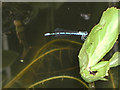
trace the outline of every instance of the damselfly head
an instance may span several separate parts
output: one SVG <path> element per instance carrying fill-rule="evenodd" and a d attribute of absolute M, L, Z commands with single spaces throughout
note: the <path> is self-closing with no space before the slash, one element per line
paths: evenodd
<path fill-rule="evenodd" d="M 88 32 L 86 31 L 83 33 L 86 35 L 88 35 Z"/>
<path fill-rule="evenodd" d="M 88 35 L 88 32 L 86 31 L 79 31 L 79 34 L 86 36 Z"/>

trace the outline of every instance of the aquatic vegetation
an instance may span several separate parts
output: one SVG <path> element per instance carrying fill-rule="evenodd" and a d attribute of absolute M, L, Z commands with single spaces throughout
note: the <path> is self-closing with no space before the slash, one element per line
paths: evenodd
<path fill-rule="evenodd" d="M 88 88 L 89 86 L 86 82 L 85 83 L 79 73 L 79 64 L 77 55 L 83 44 L 81 41 L 80 37 L 68 37 L 63 39 L 58 39 L 58 37 L 46 37 L 45 38 L 44 33 L 49 32 L 53 32 L 54 28 L 61 27 L 61 28 L 78 29 L 84 30 L 89 32 L 89 27 L 86 23 L 86 21 L 90 22 L 87 24 L 91 24 L 94 22 L 90 21 L 92 17 L 93 16 L 95 20 L 96 19 L 97 19 L 99 13 L 97 10 L 97 14 L 94 13 L 96 17 L 94 17 L 93 14 L 87 11 L 83 12 L 79 10 L 83 10 L 80 8 L 81 4 L 71 3 L 31 3 L 27 2 L 25 3 L 16 3 L 6 4 L 3 11 L 5 11 L 3 17 L 4 22 L 3 28 L 4 26 L 4 30 L 11 30 L 10 25 L 14 31 L 14 37 L 16 34 L 15 30 L 20 30 L 17 26 L 17 29 L 14 25 L 16 22 L 13 24 L 13 20 L 18 20 L 17 24 L 20 25 L 19 20 L 23 22 L 25 25 L 21 28 L 24 28 L 27 34 L 23 33 L 27 38 L 28 41 L 31 46 L 31 49 L 27 52 L 29 53 L 24 54 L 24 62 L 20 62 L 21 57 L 16 60 L 12 65 L 11 63 L 12 69 L 12 76 L 11 80 L 10 80 L 4 84 L 3 83 L 3 88 L 52 88 L 54 87 L 59 88 L 63 87 L 63 88 L 67 87 L 78 88 Z M 111 82 L 107 82 L 99 81 L 95 82 L 96 87 L 107 87 L 111 88 L 112 87 L 116 88 L 118 86 L 117 84 L 118 76 L 116 76 L 117 70 L 118 69 L 114 68 L 109 71 L 110 77 L 107 79 Z M 90 13 L 90 17 L 89 20 L 85 20 L 84 19 L 85 22 L 82 21 L 80 17 L 81 13 L 86 13 L 84 12 Z M 69 13 L 71 18 L 74 14 L 77 19 L 73 20 L 68 19 L 63 20 L 61 20 L 65 18 L 65 15 L 69 18 Z M 15 44 L 19 46 L 17 47 L 18 49 L 20 44 L 19 42 L 21 38 L 20 39 L 18 35 L 18 40 L 19 45 L 15 43 L 11 44 L 14 48 Z M 7 27 L 8 23 L 12 23 L 12 26 L 11 24 Z M 72 11 L 76 10 L 77 14 Z M 15 40 L 11 39 L 11 43 Z M 109 58 L 103 58 L 106 60 Z M 83 23 L 85 24 L 85 28 L 84 27 Z M 70 21 L 74 21 L 70 23 L 69 24 Z M 9 18 L 8 20 L 8 16 L 10 16 Z M 79 17 L 80 19 L 79 21 L 78 19 Z M 91 11 L 94 12 L 95 10 Z M 67 12 L 64 14 L 65 13 L 63 11 Z M 13 34 L 12 32 L 11 37 Z M 8 8 L 11 7 L 13 8 Z M 7 12 L 8 14 L 5 13 Z M 96 23 L 95 21 L 94 24 Z"/>
<path fill-rule="evenodd" d="M 112 58 L 108 61 L 100 61 L 112 48 L 116 41 L 117 41 L 119 33 L 120 32 L 118 28 L 120 25 L 120 23 L 118 21 L 118 14 L 120 11 L 120 10 L 114 7 L 110 8 L 109 8 L 105 11 L 104 12 L 99 23 L 94 27 L 93 28 L 90 33 L 82 47 L 78 56 L 79 57 L 80 73 L 82 77 L 86 82 L 91 83 L 98 80 L 102 80 L 106 81 L 107 79 L 106 80 L 105 76 L 108 76 L 108 71 L 111 67 L 115 67 L 119 65 L 118 61 L 120 54 L 120 52 L 115 52 Z"/>
<path fill-rule="evenodd" d="M 46 71 L 45 68 L 49 68 L 42 65 L 45 65 L 42 63 L 46 62 L 46 64 L 50 63 L 51 62 L 56 62 L 57 59 L 61 59 L 59 58 L 58 58 L 63 52 L 64 50 L 68 51 L 75 50 L 73 49 L 75 48 L 71 47 L 72 48 L 68 47 L 63 48 L 65 47 L 56 46 L 60 48 L 55 48 L 55 43 L 63 42 L 74 44 L 80 46 L 78 45 L 82 45 L 81 43 L 70 40 L 60 39 L 55 39 L 57 40 L 53 40 L 49 42 L 39 49 L 37 53 L 36 51 L 36 58 L 35 58 L 22 70 L 11 80 L 3 87 L 5 88 L 9 88 L 14 87 L 15 84 L 16 86 L 16 81 L 18 81 L 22 83 L 23 82 L 25 83 L 23 84 L 27 83 L 26 84 L 25 86 L 22 84 L 21 83 L 20 87 L 26 87 L 33 88 L 35 87 L 32 87 L 37 85 L 37 86 L 41 83 L 47 82 L 59 78 L 66 78 L 76 80 L 80 82 L 80 83 L 84 85 L 82 86 L 88 87 L 87 84 L 86 84 L 78 78 L 70 75 L 69 77 L 67 73 L 68 72 L 73 71 L 79 67 L 77 66 L 78 67 L 73 67 L 72 69 L 72 66 L 70 70 L 70 68 L 64 69 L 66 68 L 60 70 L 60 69 L 57 71 L 52 70 L 52 71 L 50 70 Z M 32 79 L 33 75 L 35 75 L 37 79 L 40 79 L 39 81 L 35 83 L 34 79 Z M 56 52 L 58 51 L 62 51 L 62 53 L 58 54 L 58 56 L 54 55 L 54 52 L 58 53 Z M 63 60 L 65 60 L 61 58 L 62 59 L 62 66 L 65 67 L 64 65 L 64 61 Z M 56 60 L 53 60 L 52 60 L 51 56 L 55 57 L 54 58 Z M 28 77 L 29 78 L 31 77 L 31 79 L 29 80 L 33 80 L 32 81 L 28 81 Z M 52 47 L 52 44 L 54 49 L 48 49 Z M 63 72 L 67 72 L 66 73 L 64 76 Z M 53 75 L 51 76 L 46 76 L 48 75 Z M 44 78 L 49 78 L 47 79 L 42 79 Z M 46 88 L 46 84 L 44 84 L 45 86 Z M 28 82 L 24 81 L 27 80 Z M 30 77 L 28 76 L 29 74 L 30 76 Z M 57 65 L 59 65 L 58 63 Z M 55 58 L 56 56 L 56 59 Z M 60 76 L 61 75 L 63 76 Z M 38 77 L 39 75 L 39 78 Z"/>
<path fill-rule="evenodd" d="M 61 49 L 59 45 L 59 48 L 52 49 L 48 51 L 43 52 L 41 51 L 47 48 L 48 47 L 52 47 L 50 45 L 55 43 L 56 42 L 60 42 L 61 41 L 69 43 L 68 42 L 70 43 L 79 44 L 81 45 L 82 44 L 74 41 L 62 39 L 57 39 L 59 40 L 54 40 L 49 42 L 44 46 L 40 48 L 36 54 L 36 57 L 34 57 L 33 62 L 32 60 L 30 64 L 29 64 L 22 70 L 9 82 L 4 86 L 4 88 L 8 88 L 12 86 L 14 83 L 15 85 L 15 82 L 19 80 L 19 79 L 23 77 L 24 74 L 25 76 L 25 73 L 28 73 L 29 69 L 34 67 L 34 64 L 37 64 L 39 61 L 40 66 L 42 63 L 40 65 L 40 62 L 44 62 L 41 60 L 46 60 L 41 58 L 43 58 L 47 55 L 52 53 L 56 51 L 65 50 L 69 50 L 74 48 L 67 47 L 63 48 L 65 47 L 61 47 Z M 40 68 L 42 67 L 39 67 L 39 64 L 38 67 Z M 41 52 L 43 53 L 40 53 Z"/>
<path fill-rule="evenodd" d="M 27 88 L 33 88 L 37 85 L 43 83 L 47 81 L 56 79 L 60 78 L 64 78 L 73 79 L 81 83 L 87 88 L 89 87 L 81 80 L 75 77 L 71 76 L 66 76 L 62 75 L 64 76 L 56 76 L 45 79 L 38 82 L 34 84 L 33 84 Z"/>

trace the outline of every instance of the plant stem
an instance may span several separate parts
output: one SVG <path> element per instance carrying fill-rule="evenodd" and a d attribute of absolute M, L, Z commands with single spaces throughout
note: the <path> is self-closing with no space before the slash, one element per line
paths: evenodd
<path fill-rule="evenodd" d="M 95 90 L 95 83 L 93 82 L 91 83 L 89 83 L 89 90 Z"/>

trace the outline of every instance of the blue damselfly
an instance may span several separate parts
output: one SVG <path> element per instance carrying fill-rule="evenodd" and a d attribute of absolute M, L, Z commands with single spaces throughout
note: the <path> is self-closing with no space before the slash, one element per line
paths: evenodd
<path fill-rule="evenodd" d="M 61 28 L 57 28 L 56 27 L 55 32 L 45 33 L 44 36 L 69 36 L 67 35 L 71 36 L 69 35 L 76 36 L 81 36 L 81 39 L 84 40 L 85 40 L 87 35 L 88 35 L 88 32 L 86 31 L 76 31 L 66 30 Z"/>

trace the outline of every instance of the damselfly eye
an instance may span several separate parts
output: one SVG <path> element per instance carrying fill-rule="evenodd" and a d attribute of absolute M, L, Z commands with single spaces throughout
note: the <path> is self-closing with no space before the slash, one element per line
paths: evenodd
<path fill-rule="evenodd" d="M 85 35 L 88 35 L 88 32 L 85 32 Z"/>

